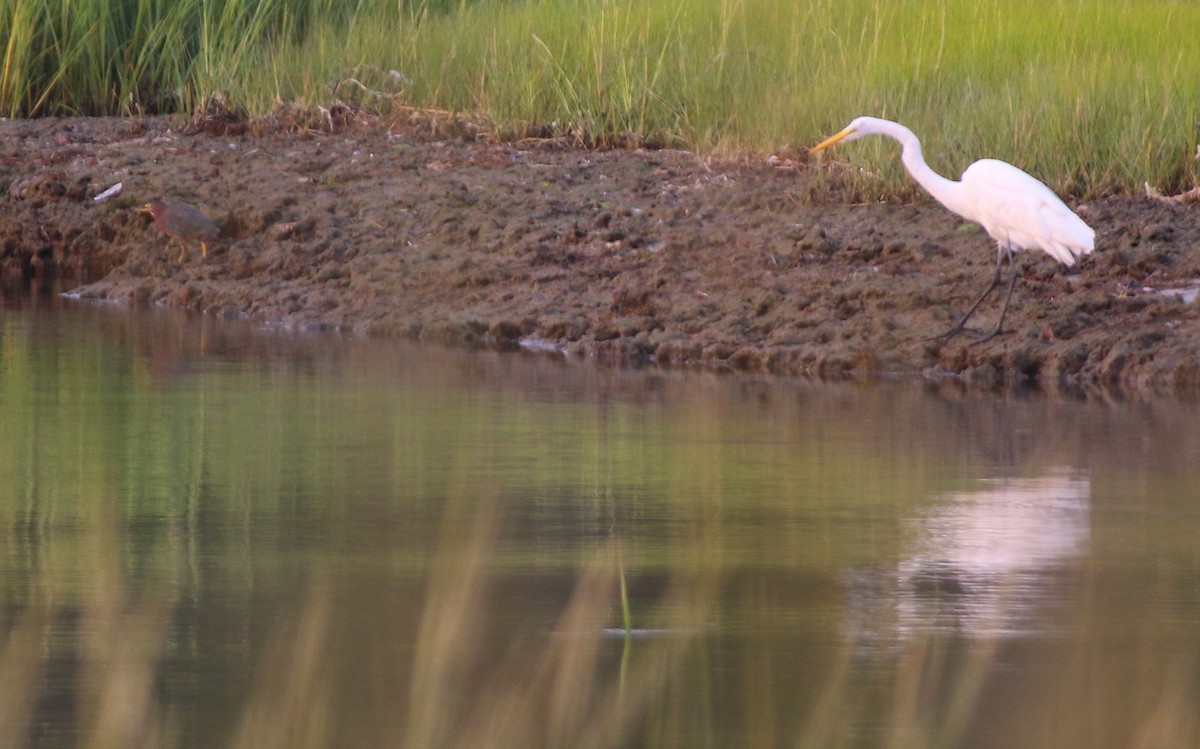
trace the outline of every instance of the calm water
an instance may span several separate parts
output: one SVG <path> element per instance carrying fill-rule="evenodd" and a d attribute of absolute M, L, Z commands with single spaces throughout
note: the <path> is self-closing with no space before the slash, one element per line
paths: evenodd
<path fill-rule="evenodd" d="M 363 747 L 1200 747 L 1200 406 L 1171 399 L 964 395 L 949 385 L 821 386 L 788 380 L 612 368 L 519 353 L 466 352 L 267 330 L 201 318 L 41 300 L 10 301 L 0 316 L 0 624 L 0 746 Z M 623 636 L 622 578 L 633 630 Z"/>

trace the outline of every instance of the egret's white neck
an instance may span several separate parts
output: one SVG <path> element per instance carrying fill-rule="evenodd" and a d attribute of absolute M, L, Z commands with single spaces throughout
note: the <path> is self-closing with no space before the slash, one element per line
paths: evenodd
<path fill-rule="evenodd" d="M 901 124 L 886 120 L 876 119 L 872 130 L 880 134 L 890 136 L 902 145 L 902 162 L 911 176 L 938 201 L 955 213 L 968 218 L 972 218 L 962 196 L 962 186 L 960 182 L 948 179 L 933 171 L 924 160 L 920 142 L 913 132 Z"/>

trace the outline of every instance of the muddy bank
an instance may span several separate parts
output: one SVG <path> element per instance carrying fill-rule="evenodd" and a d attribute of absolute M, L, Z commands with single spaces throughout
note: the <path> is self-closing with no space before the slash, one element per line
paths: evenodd
<path fill-rule="evenodd" d="M 950 326 L 989 279 L 995 252 L 987 235 L 935 205 L 845 205 L 811 201 L 826 188 L 801 157 L 720 162 L 680 152 L 645 150 L 587 151 L 553 139 L 498 144 L 471 126 L 424 115 L 411 120 L 351 127 L 332 134 L 183 135 L 176 120 L 89 119 L 0 122 L 0 270 L 9 277 L 57 272 L 84 280 L 75 293 L 85 298 L 171 305 L 290 326 L 468 344 L 519 345 L 579 355 L 829 378 L 868 376 L 955 376 L 980 387 L 1034 380 L 1049 384 L 1108 384 L 1194 391 L 1200 388 L 1200 205 L 1139 198 L 1111 198 L 1074 206 L 1097 231 L 1097 252 L 1069 272 L 1041 253 L 1025 253 L 1003 336 L 978 345 L 964 335 L 943 346 L 927 338 Z M 156 196 L 202 207 L 223 229 L 207 258 L 193 245 L 185 257 L 135 207 Z M 999 310 L 995 302 L 985 305 L 974 324 L 990 328 Z M 92 198 L 119 181 L 123 194 L 98 204 Z"/>

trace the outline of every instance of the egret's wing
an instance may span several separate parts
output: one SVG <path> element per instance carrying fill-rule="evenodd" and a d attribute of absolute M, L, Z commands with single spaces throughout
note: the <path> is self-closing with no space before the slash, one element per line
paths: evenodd
<path fill-rule="evenodd" d="M 1094 250 L 1094 231 L 1062 202 L 1047 186 L 1015 166 L 999 160 L 986 159 L 973 163 L 962 175 L 965 199 L 974 215 L 970 217 L 982 224 L 993 238 L 1015 249 L 1041 249 L 1065 264 L 1072 265 L 1078 257 Z"/>

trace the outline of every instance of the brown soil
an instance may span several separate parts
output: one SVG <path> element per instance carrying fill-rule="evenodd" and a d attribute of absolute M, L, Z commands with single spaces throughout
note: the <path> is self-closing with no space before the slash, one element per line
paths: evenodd
<path fill-rule="evenodd" d="M 59 275 L 81 279 L 78 297 L 171 305 L 290 326 L 483 345 L 515 345 L 599 357 L 832 378 L 887 375 L 957 376 L 977 386 L 1036 380 L 1050 386 L 1098 383 L 1191 391 L 1200 388 L 1200 311 L 1193 294 L 1200 281 L 1200 205 L 1138 197 L 1115 197 L 1074 206 L 1097 231 L 1097 252 L 1069 271 L 1041 253 L 1024 253 L 1004 335 L 980 344 L 962 335 L 944 346 L 927 338 L 948 328 L 990 278 L 995 247 L 982 231 L 932 203 L 846 205 L 815 201 L 829 182 L 800 157 L 723 161 L 670 150 L 585 150 L 554 139 L 498 143 L 461 122 L 424 115 L 410 121 L 349 126 L 335 133 L 183 134 L 172 120 L 74 119 L 0 122 L 0 266 L 7 277 Z M 200 206 L 223 230 L 206 259 L 194 244 L 181 264 L 177 246 L 134 208 L 156 196 Z M 973 324 L 990 328 L 1000 305 L 986 303 Z M 99 204 L 92 198 L 119 181 L 124 193 Z"/>

